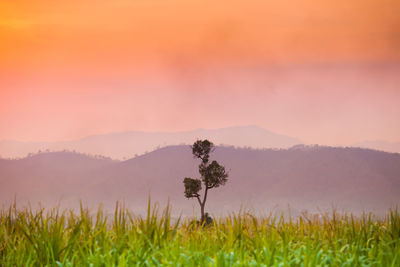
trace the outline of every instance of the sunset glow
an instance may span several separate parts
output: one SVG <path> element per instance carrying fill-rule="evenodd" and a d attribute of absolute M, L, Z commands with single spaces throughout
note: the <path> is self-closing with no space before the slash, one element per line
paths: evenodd
<path fill-rule="evenodd" d="M 39 1 L 0 1 L 0 139 L 12 139 L 24 141 L 47 141 L 70 140 L 93 134 L 134 130 L 159 131 L 172 131 L 254 124 L 275 132 L 297 137 L 305 142 L 333 145 L 347 145 L 364 140 L 400 141 L 400 15 L 400 2 L 395 0 L 317 1 L 304 0 L 240 1 L 159 0 Z"/>

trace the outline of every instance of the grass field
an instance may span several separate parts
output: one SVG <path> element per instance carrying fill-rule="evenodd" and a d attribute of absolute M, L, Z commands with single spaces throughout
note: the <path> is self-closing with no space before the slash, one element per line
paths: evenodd
<path fill-rule="evenodd" d="M 114 216 L 107 216 L 100 210 L 94 215 L 90 216 L 87 210 L 83 209 L 78 214 L 68 211 L 62 212 L 56 209 L 48 212 L 25 209 L 19 210 L 14 206 L 0 212 L 0 266 L 394 266 L 400 266 L 400 218 L 397 210 L 390 210 L 385 218 L 377 219 L 372 214 L 356 217 L 349 215 L 332 213 L 321 216 L 305 216 L 289 219 L 284 216 L 257 218 L 249 214 L 241 213 L 216 219 L 213 225 L 205 227 L 191 225 L 189 219 L 172 222 L 169 207 L 158 214 L 157 208 L 149 203 L 147 218 L 136 217 L 117 204 Z"/>

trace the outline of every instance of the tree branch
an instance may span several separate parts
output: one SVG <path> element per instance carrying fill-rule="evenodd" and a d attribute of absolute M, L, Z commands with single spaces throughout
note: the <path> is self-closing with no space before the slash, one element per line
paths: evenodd
<path fill-rule="evenodd" d="M 202 203 L 200 199 L 200 196 L 198 193 L 196 197 L 201 207 Z"/>

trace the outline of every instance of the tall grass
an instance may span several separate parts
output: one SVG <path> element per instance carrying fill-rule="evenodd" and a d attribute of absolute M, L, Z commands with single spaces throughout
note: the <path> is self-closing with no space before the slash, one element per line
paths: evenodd
<path fill-rule="evenodd" d="M 371 214 L 355 217 L 350 214 L 338 214 L 334 212 L 319 217 L 305 216 L 290 218 L 270 216 L 259 218 L 246 213 L 240 213 L 217 219 L 209 226 L 198 226 L 189 219 L 172 221 L 169 205 L 161 212 L 149 203 L 146 217 L 136 217 L 117 203 L 114 216 L 106 216 L 100 208 L 95 215 L 89 215 L 89 211 L 82 207 L 78 213 L 56 209 L 46 212 L 42 210 L 34 212 L 28 208 L 20 210 L 14 205 L 0 212 L 0 266 L 393 266 L 400 266 L 400 218 L 397 210 L 390 210 L 386 217 L 378 219 Z"/>

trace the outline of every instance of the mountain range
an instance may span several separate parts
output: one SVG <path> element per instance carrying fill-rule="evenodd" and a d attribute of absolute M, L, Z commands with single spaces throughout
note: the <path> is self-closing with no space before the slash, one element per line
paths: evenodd
<path fill-rule="evenodd" d="M 65 150 L 94 155 L 100 155 L 120 160 L 128 159 L 138 155 L 144 154 L 157 148 L 173 145 L 191 144 L 198 139 L 207 139 L 211 140 L 218 145 L 229 145 L 238 147 L 265 148 L 289 148 L 296 145 L 305 143 L 297 138 L 271 132 L 258 126 L 252 126 L 241 126 L 207 130 L 208 129 L 199 129 L 190 131 L 178 132 L 151 132 L 135 131 L 104 134 L 88 136 L 78 140 L 55 142 L 26 142 L 11 140 L 6 140 L 0 141 L 0 157 L 7 158 L 21 158 L 33 153 L 40 151 L 61 151 Z M 394 153 L 400 153 L 400 143 L 393 143 L 382 141 L 365 141 L 352 144 L 353 147 L 358 147 L 374 149 Z"/>
<path fill-rule="evenodd" d="M 255 149 L 218 146 L 211 156 L 225 166 L 229 173 L 229 179 L 226 185 L 210 191 L 206 209 L 216 215 L 237 211 L 241 208 L 253 210 L 258 213 L 266 213 L 288 208 L 294 213 L 299 213 L 303 210 L 317 211 L 335 208 L 340 211 L 349 211 L 353 212 L 372 211 L 381 214 L 400 203 L 400 154 L 357 148 L 342 148 L 298 145 L 288 149 Z M 183 193 L 184 189 L 182 181 L 184 177 L 199 177 L 197 170 L 199 161 L 192 156 L 190 146 L 184 145 L 162 147 L 152 152 L 123 161 L 118 161 L 102 157 L 95 157 L 69 152 L 44 152 L 16 160 L 0 159 L 0 201 L 5 206 L 16 198 L 19 205 L 41 203 L 45 206 L 53 206 L 59 203 L 62 207 L 77 208 L 80 200 L 93 209 L 101 202 L 108 209 L 112 209 L 117 200 L 124 201 L 128 208 L 138 213 L 144 213 L 149 196 L 162 205 L 166 204 L 169 198 L 175 212 L 190 215 L 198 212 L 197 202 L 193 199 L 186 199 Z"/>
<path fill-rule="evenodd" d="M 384 151 L 394 153 L 400 153 L 400 142 L 391 142 L 380 140 L 377 140 L 373 141 L 364 141 L 356 143 L 352 146 L 356 147 L 367 148 Z"/>
<path fill-rule="evenodd" d="M 245 126 L 241 127 L 233 127 L 211 130 L 199 129 L 191 131 L 181 132 L 145 132 L 137 131 L 105 134 L 89 136 L 75 141 L 59 142 L 34 142 L 0 141 L 0 154 L 4 157 L 24 157 L 30 153 L 35 153 L 39 151 L 56 151 L 67 150 L 96 155 L 101 155 L 117 159 L 124 159 L 128 158 L 151 151 L 159 147 L 170 145 L 191 144 L 198 139 L 208 138 L 216 144 L 223 144 L 243 147 L 264 148 L 287 148 L 303 142 L 298 139 L 270 132 L 262 128 L 255 126 Z"/>

